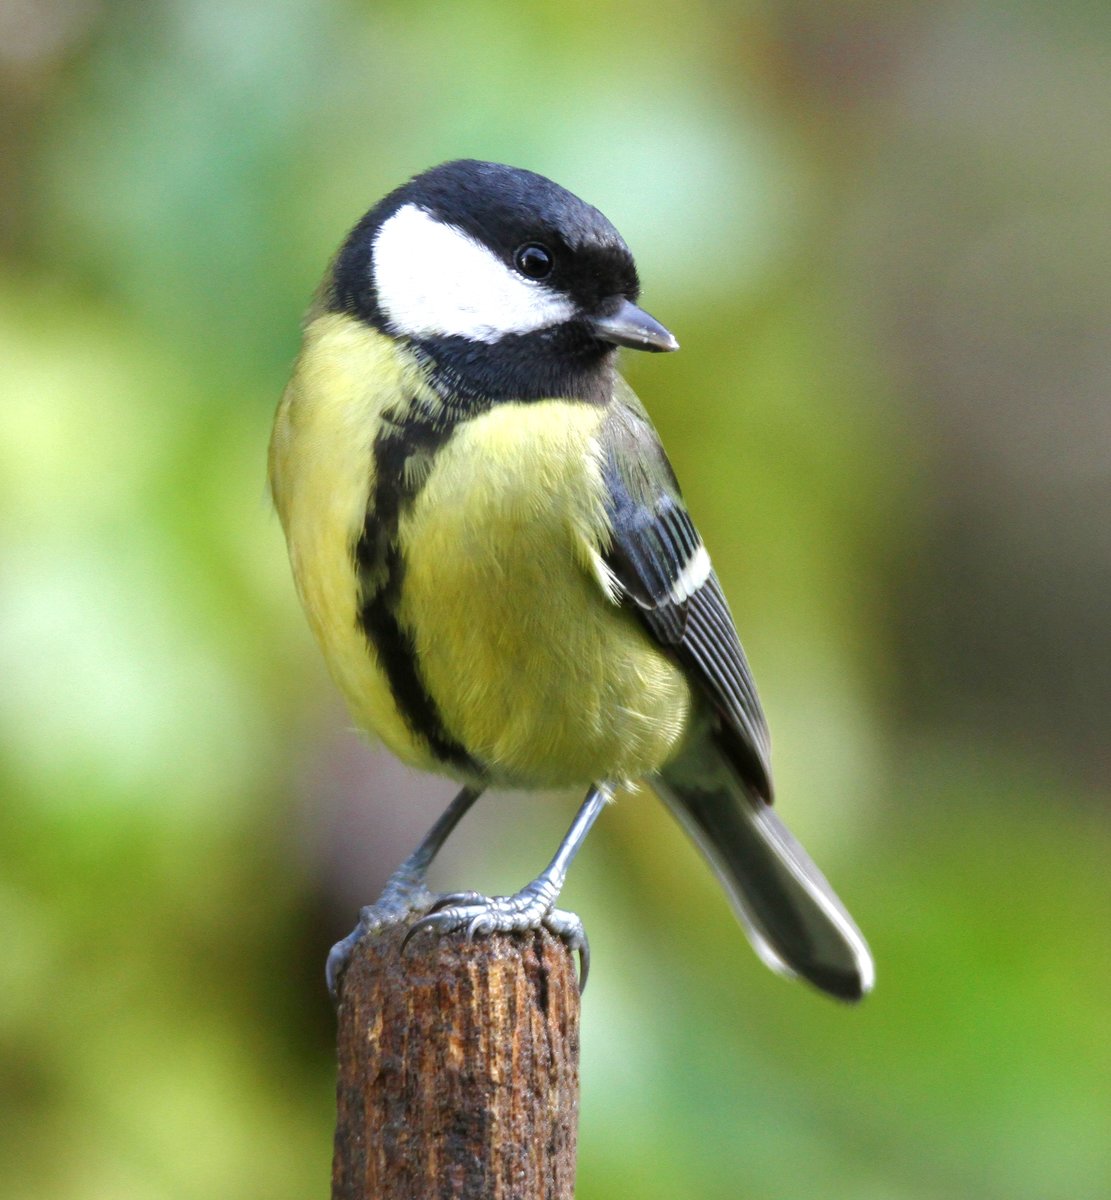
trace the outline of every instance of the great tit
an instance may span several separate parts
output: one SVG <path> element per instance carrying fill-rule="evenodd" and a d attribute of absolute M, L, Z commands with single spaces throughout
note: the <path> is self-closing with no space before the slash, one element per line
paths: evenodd
<path fill-rule="evenodd" d="M 358 937 L 383 922 L 431 906 L 414 928 L 475 934 L 548 927 L 581 951 L 585 983 L 585 939 L 578 918 L 554 907 L 569 864 L 615 787 L 646 780 L 669 805 L 717 872 L 755 949 L 766 964 L 848 1001 L 868 993 L 875 974 L 866 941 L 825 879 L 773 811 L 768 727 L 725 597 L 649 416 L 616 369 L 616 347 L 673 352 L 676 338 L 640 307 L 637 267 L 621 235 L 602 213 L 540 174 L 493 163 L 461 160 L 431 168 L 383 198 L 351 230 L 325 276 L 304 327 L 303 346 L 276 415 L 268 474 L 306 616 L 355 720 L 407 763 L 457 779 L 463 790 L 328 961 L 332 991 Z M 427 866 L 462 815 L 487 787 L 556 788 L 589 788 L 575 821 L 548 868 L 514 897 L 460 893 L 435 902 L 423 885 Z"/>

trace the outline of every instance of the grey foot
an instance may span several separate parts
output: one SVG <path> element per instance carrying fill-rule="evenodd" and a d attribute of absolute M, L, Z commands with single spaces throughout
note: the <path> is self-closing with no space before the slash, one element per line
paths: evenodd
<path fill-rule="evenodd" d="M 413 913 L 427 910 L 435 904 L 437 899 L 427 888 L 421 880 L 403 867 L 391 876 L 377 901 L 360 909 L 358 923 L 351 933 L 333 946 L 328 955 L 325 974 L 329 993 L 337 1000 L 340 983 L 356 946 L 363 937 L 387 927 L 407 922 Z"/>
<path fill-rule="evenodd" d="M 538 882 L 509 897 L 487 897 L 475 892 L 458 893 L 438 898 L 431 912 L 412 925 L 404 940 L 402 948 L 417 934 L 426 931 L 442 934 L 464 932 L 467 940 L 496 933 L 523 932 L 545 928 L 562 940 L 572 952 L 579 955 L 579 992 L 585 988 L 589 969 L 589 944 L 582 921 L 576 914 L 552 907 L 554 900 L 548 889 Z"/>

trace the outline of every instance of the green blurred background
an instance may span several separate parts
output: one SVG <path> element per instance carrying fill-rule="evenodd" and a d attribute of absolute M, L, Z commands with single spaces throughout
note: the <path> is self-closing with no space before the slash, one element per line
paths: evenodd
<path fill-rule="evenodd" d="M 19 1200 L 173 1200 L 326 1196 L 333 1115 L 332 1014 L 321 981 L 325 951 L 438 811 L 451 787 L 404 771 L 352 733 L 296 605 L 280 533 L 264 491 L 265 442 L 308 298 L 339 237 L 377 197 L 428 164 L 470 154 L 548 173 L 607 212 L 638 254 L 646 306 L 678 333 L 682 354 L 625 363 L 659 426 L 730 596 L 774 729 L 781 810 L 831 876 L 871 940 L 879 968 L 875 996 L 852 1011 L 771 976 L 752 956 L 708 872 L 651 796 L 626 798 L 599 823 L 564 894 L 591 931 L 595 967 L 585 1006 L 579 1200 L 824 1196 L 868 1200 L 1097 1198 L 1111 1195 L 1111 842 L 1107 801 L 1111 777 L 1111 455 L 1111 12 L 1105 4 L 824 2 L 296 3 L 291 0 L 0 0 L 0 1179 Z M 437 871 L 440 886 L 514 889 L 545 862 L 577 798 L 491 797 L 469 819 Z"/>

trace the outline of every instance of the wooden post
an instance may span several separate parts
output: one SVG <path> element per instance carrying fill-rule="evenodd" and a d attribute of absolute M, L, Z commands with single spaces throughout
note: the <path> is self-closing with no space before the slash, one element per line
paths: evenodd
<path fill-rule="evenodd" d="M 460 936 L 417 935 L 401 954 L 400 945 L 408 926 L 399 924 L 362 939 L 342 980 L 338 1038 L 337 1121 L 333 1169 L 333 1200 L 573 1200 L 578 1110 L 579 996 L 573 959 L 564 944 L 547 932 L 484 937 L 469 943 Z"/>

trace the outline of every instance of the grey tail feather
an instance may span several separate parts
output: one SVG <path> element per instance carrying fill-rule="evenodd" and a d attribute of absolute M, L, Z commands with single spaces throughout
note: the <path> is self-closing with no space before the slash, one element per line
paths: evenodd
<path fill-rule="evenodd" d="M 874 984 L 874 965 L 866 940 L 818 868 L 767 803 L 747 790 L 710 742 L 654 779 L 652 784 L 706 856 L 724 886 L 754 948 L 767 965 L 781 974 L 801 977 L 832 996 L 848 1001 L 860 1000 Z"/>

